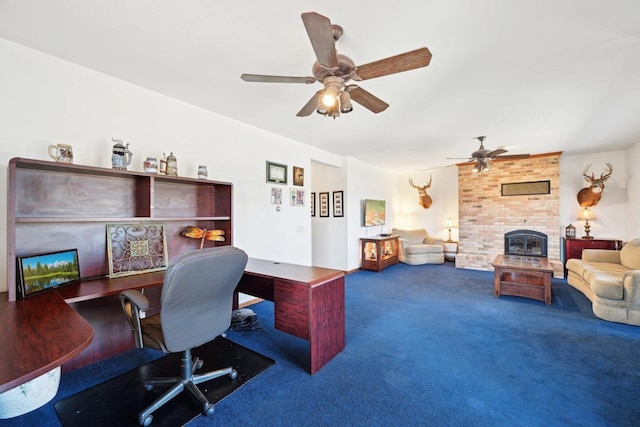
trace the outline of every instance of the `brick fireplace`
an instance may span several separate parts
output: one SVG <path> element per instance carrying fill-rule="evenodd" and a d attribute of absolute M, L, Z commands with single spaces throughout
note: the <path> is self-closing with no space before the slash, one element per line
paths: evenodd
<path fill-rule="evenodd" d="M 554 277 L 563 278 L 563 268 L 560 258 L 560 243 L 561 227 L 559 221 L 559 160 L 561 152 L 531 156 L 527 159 L 494 161 L 491 170 L 481 175 L 477 175 L 472 171 L 473 165 L 464 164 L 458 166 L 459 208 L 459 252 L 456 258 L 456 267 L 492 271 L 491 264 L 497 255 L 504 253 L 505 243 L 504 238 L 505 234 L 514 230 L 528 229 L 547 235 L 547 256 L 554 269 Z M 502 196 L 501 184 L 543 181 L 550 181 L 550 194 Z"/>

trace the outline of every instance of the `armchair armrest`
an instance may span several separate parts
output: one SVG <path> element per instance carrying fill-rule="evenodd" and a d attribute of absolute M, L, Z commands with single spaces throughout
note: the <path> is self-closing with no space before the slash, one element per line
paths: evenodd
<path fill-rule="evenodd" d="M 442 239 L 429 236 L 427 236 L 423 241 L 423 243 L 427 244 L 436 245 L 441 245 L 443 244 L 443 240 Z"/>
<path fill-rule="evenodd" d="M 411 243 L 407 239 L 400 237 L 398 238 L 399 246 L 399 251 L 400 251 L 399 255 L 404 256 L 404 255 L 406 252 L 406 248 L 410 247 L 411 245 Z"/>

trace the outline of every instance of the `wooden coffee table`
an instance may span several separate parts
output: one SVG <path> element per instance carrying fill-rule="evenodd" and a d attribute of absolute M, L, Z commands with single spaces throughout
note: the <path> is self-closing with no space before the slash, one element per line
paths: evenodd
<path fill-rule="evenodd" d="M 552 298 L 551 291 L 551 279 L 553 274 L 553 270 L 547 258 L 537 257 L 506 255 L 501 254 L 497 256 L 492 266 L 494 267 L 494 294 L 497 298 L 501 295 L 509 295 L 529 298 L 544 301 L 546 305 L 551 305 Z"/>

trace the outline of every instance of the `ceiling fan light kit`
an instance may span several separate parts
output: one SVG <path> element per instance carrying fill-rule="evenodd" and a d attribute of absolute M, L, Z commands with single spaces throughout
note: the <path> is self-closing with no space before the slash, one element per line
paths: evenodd
<path fill-rule="evenodd" d="M 349 57 L 336 52 L 335 43 L 343 33 L 342 27 L 332 24 L 328 18 L 314 12 L 309 12 L 301 15 L 304 24 L 317 60 L 312 67 L 312 76 L 300 77 L 242 74 L 241 79 L 248 82 L 279 83 L 302 83 L 309 84 L 319 82 L 323 84 L 324 89 L 317 92 L 297 114 L 298 118 L 309 116 L 314 110 L 319 114 L 334 118 L 353 110 L 352 100 L 375 113 L 383 111 L 390 105 L 354 84 L 346 85 L 349 80 L 360 81 L 428 66 L 432 55 L 426 47 L 362 65 L 358 67 Z"/>

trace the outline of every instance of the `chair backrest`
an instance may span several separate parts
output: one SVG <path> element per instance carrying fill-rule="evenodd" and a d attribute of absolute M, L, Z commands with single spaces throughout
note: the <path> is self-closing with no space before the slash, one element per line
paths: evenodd
<path fill-rule="evenodd" d="M 233 294 L 242 275 L 248 258 L 245 252 L 232 246 L 223 246 L 192 251 L 184 254 L 176 259 L 167 270 L 162 290 L 160 314 L 162 330 L 166 347 L 170 352 L 180 352 L 203 344 L 212 340 L 226 331 L 231 323 Z"/>

